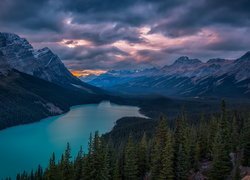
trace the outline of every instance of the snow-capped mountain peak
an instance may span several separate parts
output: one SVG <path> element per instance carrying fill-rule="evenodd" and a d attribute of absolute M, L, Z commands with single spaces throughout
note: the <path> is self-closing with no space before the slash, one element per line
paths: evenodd
<path fill-rule="evenodd" d="M 170 96 L 193 96 L 191 97 L 200 96 L 218 96 L 250 97 L 250 52 L 248 52 L 240 58 L 235 60 L 230 60 L 218 58 L 208 60 L 207 62 L 202 62 L 197 59 L 191 59 L 185 56 L 179 58 L 171 65 L 167 65 L 159 69 L 145 70 L 138 72 L 140 73 L 133 72 L 122 74 L 117 75 L 110 73 L 109 74 L 105 73 L 99 76 L 92 78 L 88 83 L 111 91 L 115 90 L 119 92 L 136 94 L 137 93 L 155 93 Z"/>
<path fill-rule="evenodd" d="M 30 43 L 26 39 L 22 38 L 15 34 L 7 33 L 0 33 L 0 51 L 2 55 L 2 60 L 0 61 L 5 61 L 5 64 L 8 64 L 9 67 L 28 74 L 60 85 L 67 86 L 73 84 L 79 85 L 83 84 L 80 80 L 71 74 L 61 61 L 59 57 L 55 54 L 47 47 L 40 49 L 34 49 Z"/>
<path fill-rule="evenodd" d="M 190 59 L 190 58 L 186 56 L 183 56 L 179 58 L 172 64 L 175 65 L 191 65 L 203 63 L 198 59 Z"/>

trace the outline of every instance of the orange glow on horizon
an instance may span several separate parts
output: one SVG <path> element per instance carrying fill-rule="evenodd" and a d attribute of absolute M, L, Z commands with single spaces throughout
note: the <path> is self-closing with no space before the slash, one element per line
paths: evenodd
<path fill-rule="evenodd" d="M 108 71 L 102 70 L 70 70 L 70 71 L 74 76 L 78 77 L 82 77 L 90 75 L 94 74 L 92 75 L 99 75 L 104 73 Z"/>

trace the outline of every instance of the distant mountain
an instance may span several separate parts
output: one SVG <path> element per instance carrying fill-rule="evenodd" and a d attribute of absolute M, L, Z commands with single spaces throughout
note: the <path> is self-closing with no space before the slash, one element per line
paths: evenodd
<path fill-rule="evenodd" d="M 110 91 L 122 93 L 135 94 L 159 94 L 168 96 L 185 97 L 221 97 L 250 98 L 250 52 L 247 52 L 246 54 L 236 60 L 216 59 L 211 59 L 204 63 L 197 59 L 191 59 L 185 56 L 177 59 L 172 65 L 168 65 L 161 68 L 155 68 L 142 70 L 124 71 L 111 71 L 91 79 L 87 82 L 95 86 L 103 88 Z M 82 78 L 83 82 L 86 78 Z"/>

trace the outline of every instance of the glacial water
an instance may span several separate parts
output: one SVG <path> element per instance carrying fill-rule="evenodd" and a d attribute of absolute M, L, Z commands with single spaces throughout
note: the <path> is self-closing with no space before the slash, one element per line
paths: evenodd
<path fill-rule="evenodd" d="M 139 113 L 139 108 L 131 106 L 124 106 L 113 104 L 109 102 L 103 102 L 99 104 L 82 105 L 73 107 L 68 113 L 61 115 L 47 118 L 35 123 L 17 126 L 0 131 L 0 179 L 9 176 L 13 178 L 15 177 L 16 173 L 21 172 L 24 170 L 29 171 L 37 167 L 39 163 L 43 167 L 48 166 L 48 161 L 52 153 L 55 152 L 57 158 L 59 158 L 64 151 L 68 141 L 71 145 L 73 158 L 76 155 L 81 145 L 86 152 L 90 132 L 91 134 L 98 130 L 101 134 L 110 131 L 114 125 L 116 120 L 122 117 L 129 116 L 145 117 Z"/>

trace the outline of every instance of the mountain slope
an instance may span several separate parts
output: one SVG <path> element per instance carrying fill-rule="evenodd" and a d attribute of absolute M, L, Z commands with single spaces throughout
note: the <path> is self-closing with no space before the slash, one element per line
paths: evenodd
<path fill-rule="evenodd" d="M 33 122 L 49 116 L 61 114 L 69 110 L 70 106 L 75 105 L 89 103 L 97 103 L 104 99 L 106 95 L 104 91 L 91 85 L 86 84 L 71 74 L 61 61 L 59 57 L 53 53 L 50 49 L 46 48 L 40 49 L 38 50 L 34 49 L 28 41 L 14 34 L 6 33 L 0 33 L 0 116 L 0 129 L 20 124 Z"/>
<path fill-rule="evenodd" d="M 0 74 L 0 129 L 1 129 L 15 125 L 33 122 L 52 115 L 56 115 L 61 114 L 69 110 L 70 106 L 80 104 L 101 102 L 102 97 L 95 94 L 91 94 L 83 91 L 73 90 L 68 89 L 41 79 L 19 72 L 15 70 L 8 70 L 8 72 L 4 74 L 6 75 Z"/>
<path fill-rule="evenodd" d="M 9 33 L 0 33 L 0 54 L 5 58 L 3 59 L 10 68 L 15 69 L 19 71 L 45 80 L 51 82 L 55 83 L 64 87 L 71 88 L 78 88 L 84 91 L 92 92 L 97 94 L 102 92 L 101 90 L 92 86 L 82 82 L 76 77 L 71 74 L 61 61 L 59 57 L 55 54 L 48 48 L 44 48 L 36 50 L 32 46 L 26 39 L 22 38 L 17 35 Z"/>
<path fill-rule="evenodd" d="M 250 52 L 247 52 L 246 54 L 236 60 L 216 59 L 212 59 L 204 63 L 197 59 L 190 59 L 184 56 L 179 58 L 171 65 L 165 66 L 159 69 L 154 68 L 150 69 L 135 71 L 111 71 L 91 79 L 86 78 L 86 82 L 104 89 L 121 93 L 138 94 L 159 94 L 168 96 L 185 97 L 223 97 L 246 98 L 250 98 Z M 85 77 L 81 79 L 85 82 Z"/>

